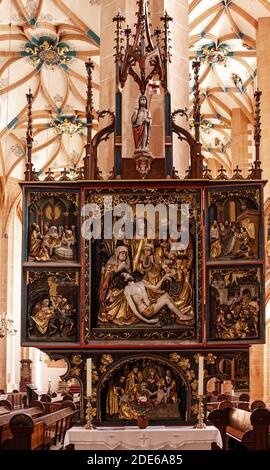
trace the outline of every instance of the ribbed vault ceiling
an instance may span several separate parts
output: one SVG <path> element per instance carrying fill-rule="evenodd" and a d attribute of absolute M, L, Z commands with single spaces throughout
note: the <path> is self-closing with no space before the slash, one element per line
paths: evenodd
<path fill-rule="evenodd" d="M 95 1 L 90 6 L 89 1 L 57 0 L 2 0 L 0 4 L 0 78 L 1 124 L 0 133 L 1 141 L 0 156 L 1 168 L 0 172 L 7 177 L 11 175 L 17 178 L 23 178 L 25 153 L 24 140 L 26 129 L 26 94 L 30 87 L 34 96 L 33 112 L 34 124 L 34 137 L 33 162 L 37 171 L 44 173 L 50 168 L 59 173 L 65 166 L 76 166 L 82 157 L 85 143 L 84 131 L 71 136 L 66 133 L 58 134 L 51 123 L 76 114 L 79 123 L 85 114 L 86 79 L 85 62 L 90 55 L 96 64 L 94 77 L 95 97 L 95 106 L 98 107 L 99 87 L 99 40 L 100 8 Z"/>
<path fill-rule="evenodd" d="M 190 59 L 200 56 L 202 60 L 201 79 L 202 103 L 202 139 L 205 158 L 215 158 L 219 163 L 231 170 L 231 120 L 233 108 L 241 108 L 248 122 L 252 127 L 254 114 L 253 105 L 253 97 L 256 86 L 256 33 L 259 17 L 270 16 L 270 2 L 266 0 L 226 0 L 222 1 L 212 0 L 189 0 L 190 55 Z"/>
<path fill-rule="evenodd" d="M 23 177 L 25 155 L 26 109 L 25 95 L 30 87 L 34 96 L 34 164 L 37 171 L 44 173 L 51 167 L 58 174 L 66 166 L 77 166 L 83 155 L 85 141 L 84 130 L 80 130 L 80 121 L 84 119 L 86 88 L 86 77 L 84 63 L 90 55 L 97 65 L 94 76 L 95 88 L 95 108 L 99 109 L 99 57 L 100 11 L 99 0 L 1 0 L 0 5 L 0 126 L 0 174 L 17 178 Z M 266 0 L 235 0 L 231 1 L 203 0 L 189 0 L 190 42 L 190 62 L 196 56 L 202 59 L 201 78 L 203 126 L 202 131 L 203 150 L 207 159 L 213 158 L 231 170 L 231 117 L 233 108 L 240 107 L 251 125 L 253 124 L 253 95 L 256 84 L 256 32 L 258 18 L 270 15 L 270 2 Z M 60 122 L 75 115 L 79 130 L 72 136 L 65 132 L 58 134 L 52 124 Z M 191 76 L 190 85 L 191 94 L 193 85 Z"/>

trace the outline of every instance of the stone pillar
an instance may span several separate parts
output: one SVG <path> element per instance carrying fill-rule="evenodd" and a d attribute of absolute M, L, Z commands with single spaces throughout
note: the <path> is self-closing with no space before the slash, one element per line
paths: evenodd
<path fill-rule="evenodd" d="M 239 108 L 232 109 L 231 128 L 231 135 L 232 141 L 231 145 L 232 159 L 232 171 L 238 165 L 242 172 L 242 176 L 247 177 L 249 168 L 251 167 L 251 163 L 252 155 L 249 155 L 249 151 L 252 137 L 249 136 L 248 121 L 243 111 Z"/>
<path fill-rule="evenodd" d="M 173 20 L 171 24 L 172 37 L 172 62 L 169 68 L 169 83 L 172 99 L 172 112 L 177 109 L 182 108 L 189 108 L 189 37 L 188 14 L 188 0 L 164 0 L 164 10 L 167 10 Z M 189 164 L 189 147 L 186 143 L 182 142 L 174 135 L 174 165 L 180 177 L 185 177 Z M 188 130 L 189 124 L 185 118 L 177 118 L 177 123 Z"/>
<path fill-rule="evenodd" d="M 264 345 L 255 345 L 250 348 L 250 401 L 260 400 L 264 400 Z"/>
<path fill-rule="evenodd" d="M 7 258 L 6 254 L 8 250 L 7 240 L 5 237 L 5 228 L 6 212 L 4 206 L 4 202 L 0 200 L 0 308 L 0 312 L 7 312 L 7 290 L 8 284 L 7 279 Z M 7 383 L 7 371 L 6 367 L 7 357 L 7 342 L 6 337 L 2 337 L 4 338 L 0 338 L 0 388 L 6 391 Z M 1 200 L 1 190 L 0 192 L 0 198 Z"/>
<path fill-rule="evenodd" d="M 28 384 L 32 384 L 32 366 L 31 366 L 33 361 L 29 358 L 29 348 L 23 347 L 21 347 L 21 356 L 20 365 L 21 363 L 20 372 L 20 391 L 26 391 L 26 385 Z"/>
<path fill-rule="evenodd" d="M 270 138 L 270 129 L 269 125 L 270 119 L 270 109 L 269 105 L 270 85 L 270 51 L 269 47 L 270 33 L 270 17 L 259 18 L 258 22 L 257 37 L 257 63 L 258 85 L 259 89 L 262 91 L 261 110 L 262 137 L 261 148 L 261 157 L 263 173 L 263 179 L 270 180 L 270 162 L 269 158 Z M 270 195 L 270 184 L 269 181 L 265 189 L 265 201 Z"/>
<path fill-rule="evenodd" d="M 172 46 L 173 58 L 170 67 L 170 89 L 172 96 L 172 109 L 188 107 L 189 99 L 189 74 L 188 51 L 188 0 L 150 0 L 149 9 L 151 16 L 150 20 L 154 29 L 159 25 L 160 18 L 166 9 L 174 19 L 171 27 L 172 31 Z M 115 81 L 114 44 L 113 40 L 115 28 L 112 19 L 120 9 L 128 24 L 132 29 L 136 20 L 135 13 L 137 9 L 136 0 L 103 0 L 101 8 L 100 89 L 100 109 L 110 108 L 115 110 Z M 139 97 L 138 87 L 131 78 L 128 78 L 123 94 L 123 159 L 133 156 L 134 146 L 131 123 L 131 117 Z M 150 110 L 152 115 L 153 123 L 150 146 L 150 150 L 156 158 L 164 157 L 164 97 L 162 92 L 161 96 L 154 95 L 151 100 Z M 109 144 L 102 144 L 99 161 L 99 166 L 106 178 L 113 166 L 114 157 L 113 142 Z M 188 167 L 188 152 L 185 146 L 176 140 L 175 145 L 174 163 L 181 175 L 185 176 L 185 171 Z M 180 125 L 188 125 L 185 121 L 180 119 Z"/>
<path fill-rule="evenodd" d="M 21 190 L 17 180 L 10 178 L 7 184 L 0 180 L 0 312 L 7 312 L 7 317 L 14 320 L 15 327 L 18 331 L 19 322 L 17 321 L 20 316 L 20 308 L 13 308 L 13 299 L 16 283 L 14 279 L 14 273 L 19 272 L 18 267 L 21 258 L 20 251 L 15 252 L 14 234 L 16 230 L 13 217 L 15 213 L 14 204 Z M 20 354 L 14 354 L 15 342 L 17 346 L 16 351 L 19 349 L 20 333 L 18 332 L 16 336 L 0 339 L 0 389 L 14 388 L 15 383 L 18 384 L 18 373 L 16 376 L 16 367 L 18 369 L 20 358 Z M 20 285 L 20 277 L 17 281 L 17 285 Z M 19 240 L 19 246 L 21 246 L 21 240 Z M 16 252 L 18 257 L 16 259 Z"/>
<path fill-rule="evenodd" d="M 107 109 L 115 110 L 115 66 L 113 54 L 114 54 L 114 44 L 113 40 L 115 35 L 115 26 L 112 19 L 116 14 L 119 7 L 118 4 L 119 2 L 115 0 L 103 0 L 101 3 L 101 34 L 100 57 L 100 85 L 99 108 L 100 110 Z M 110 170 L 112 170 L 114 162 L 114 153 L 112 139 L 104 145 L 101 144 L 102 152 L 102 158 L 99 158 L 99 168 L 103 171 L 104 177 L 108 177 Z M 104 125 L 102 121 L 100 125 Z"/>
<path fill-rule="evenodd" d="M 32 384 L 32 372 L 31 368 L 32 362 L 30 359 L 21 359 L 20 364 L 21 362 L 21 369 L 20 386 L 20 390 L 21 392 L 25 392 L 28 384 Z"/>
<path fill-rule="evenodd" d="M 269 126 L 270 118 L 269 97 L 270 91 L 270 52 L 269 48 L 270 30 L 270 17 L 263 18 L 259 18 L 258 23 L 256 44 L 257 54 L 257 64 L 258 88 L 262 91 L 261 106 L 261 126 L 262 130 L 261 151 L 261 158 L 263 173 L 263 179 L 270 180 L 270 163 L 269 159 L 270 137 L 270 130 Z M 250 372 L 251 376 L 251 392 L 252 400 L 261 397 L 262 400 L 264 397 L 264 383 L 265 379 L 264 374 L 264 346 L 253 346 L 251 349 Z M 265 200 L 266 202 L 270 195 L 270 185 L 269 181 L 265 188 Z"/>

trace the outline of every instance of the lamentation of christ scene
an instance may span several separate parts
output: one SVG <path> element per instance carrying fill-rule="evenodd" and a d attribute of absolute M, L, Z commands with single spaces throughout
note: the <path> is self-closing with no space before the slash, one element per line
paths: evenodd
<path fill-rule="evenodd" d="M 125 239 L 101 242 L 102 265 L 99 283 L 98 304 L 99 312 L 98 319 L 99 325 L 105 326 L 158 325 L 156 326 L 176 325 L 180 326 L 187 325 L 191 326 L 195 325 L 194 303 L 194 238 L 190 235 L 188 247 L 184 249 L 178 246 L 172 236 L 167 240 L 157 240 L 137 239 L 129 240 Z"/>
<path fill-rule="evenodd" d="M 122 276 L 127 285 L 124 289 L 124 294 L 129 306 L 136 317 L 147 323 L 159 323 L 159 318 L 150 319 L 158 314 L 163 307 L 167 307 L 169 311 L 173 313 L 181 320 L 189 320 L 193 318 L 193 314 L 189 315 L 185 315 L 181 313 L 172 300 L 168 293 L 164 293 L 160 289 L 162 285 L 163 281 L 172 279 L 170 274 L 165 275 L 157 285 L 155 286 L 144 280 L 141 273 L 136 272 L 132 275 L 123 272 Z M 155 303 L 151 303 L 146 289 L 149 289 L 156 293 L 161 295 Z"/>

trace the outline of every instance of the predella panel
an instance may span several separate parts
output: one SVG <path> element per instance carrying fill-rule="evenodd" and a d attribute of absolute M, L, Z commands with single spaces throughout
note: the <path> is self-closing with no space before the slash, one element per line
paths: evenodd
<path fill-rule="evenodd" d="M 152 360 L 143 359 L 126 364 L 111 377 L 105 389 L 106 403 L 105 419 L 114 420 L 129 420 L 136 419 L 138 415 L 145 414 L 154 419 L 177 419 L 186 420 L 187 410 L 187 393 L 185 384 L 182 381 L 169 366 L 162 365 Z"/>

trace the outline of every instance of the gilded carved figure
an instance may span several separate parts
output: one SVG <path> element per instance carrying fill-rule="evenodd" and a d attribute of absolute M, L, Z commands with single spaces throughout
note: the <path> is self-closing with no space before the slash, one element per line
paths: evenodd
<path fill-rule="evenodd" d="M 30 273 L 30 278 L 34 280 L 28 284 L 28 317 L 27 328 L 28 340 L 33 341 L 74 341 L 77 336 L 77 293 L 78 279 L 76 274 Z"/>
<path fill-rule="evenodd" d="M 170 223 L 165 215 L 156 213 L 148 217 L 137 209 L 138 205 L 145 204 L 145 194 L 133 192 L 130 194 L 123 190 L 113 195 L 112 206 L 124 204 L 120 220 L 105 204 L 99 220 L 101 233 L 104 233 L 104 237 L 92 240 L 89 246 L 85 243 L 85 252 L 90 254 L 91 294 L 90 337 L 107 340 L 124 338 L 128 340 L 137 338 L 148 339 L 195 339 L 201 335 L 200 321 L 201 310 L 196 293 L 201 287 L 201 263 L 198 265 L 198 259 L 201 255 L 201 234 L 198 230 L 200 220 L 199 216 L 201 199 L 198 190 L 160 193 L 150 190 L 147 199 L 150 206 L 164 205 L 165 210 L 173 204 L 176 208 L 176 224 Z M 102 207 L 106 193 L 89 194 L 87 201 Z M 106 238 L 107 221 L 112 220 L 112 237 Z M 184 227 L 183 219 L 187 214 L 188 224 Z M 188 213 L 182 213 L 182 204 Z M 90 312 L 88 303 L 85 312 Z M 128 213 L 124 211 L 128 203 Z"/>
<path fill-rule="evenodd" d="M 210 273 L 210 312 L 211 316 L 210 325 L 211 325 L 210 338 L 220 340 L 240 340 L 248 338 L 254 339 L 259 338 L 260 332 L 260 284 L 261 274 L 259 269 L 254 269 L 250 268 L 245 271 L 239 267 L 239 270 L 212 270 Z"/>
<path fill-rule="evenodd" d="M 99 320 L 101 324 L 110 324 L 125 326 L 140 324 L 151 325 L 159 325 L 162 316 L 169 315 L 173 323 L 181 325 L 194 324 L 193 291 L 194 276 L 193 271 L 193 240 L 185 250 L 172 250 L 172 240 L 150 243 L 146 240 L 122 240 L 116 248 L 111 247 L 113 252 L 103 268 L 99 289 L 99 299 L 100 305 Z"/>
<path fill-rule="evenodd" d="M 254 259 L 259 257 L 259 216 L 258 191 L 250 191 L 247 195 L 247 191 L 225 192 L 209 195 L 209 214 L 210 218 L 209 223 L 209 257 L 213 260 L 229 259 L 237 261 L 243 259 Z"/>
<path fill-rule="evenodd" d="M 77 250 L 77 205 L 76 195 L 74 201 L 68 198 L 61 194 L 53 194 L 32 193 L 33 202 L 30 206 L 29 211 L 30 224 L 29 225 L 29 238 L 28 261 L 41 263 L 50 262 L 72 262 L 77 260 L 78 253 Z"/>
<path fill-rule="evenodd" d="M 181 385 L 177 380 L 172 370 L 150 360 L 140 360 L 125 366 L 110 379 L 106 399 L 106 414 L 109 419 L 132 420 L 136 419 L 138 415 L 133 406 L 135 402 L 143 397 L 152 403 L 153 410 L 151 413 L 152 418 L 157 419 L 166 412 L 168 418 L 182 418 L 181 403 Z"/>

